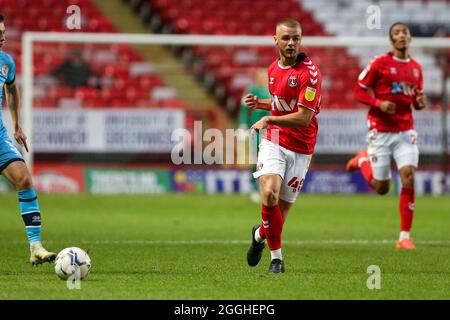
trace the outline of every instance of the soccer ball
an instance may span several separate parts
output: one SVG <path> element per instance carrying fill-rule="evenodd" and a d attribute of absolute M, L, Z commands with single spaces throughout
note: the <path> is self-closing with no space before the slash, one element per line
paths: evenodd
<path fill-rule="evenodd" d="M 83 250 L 77 247 L 70 247 L 66 248 L 59 252 L 55 260 L 55 272 L 61 279 L 65 280 L 73 275 L 73 279 L 81 280 L 87 277 L 90 272 L 91 266 L 91 260 L 88 254 Z"/>

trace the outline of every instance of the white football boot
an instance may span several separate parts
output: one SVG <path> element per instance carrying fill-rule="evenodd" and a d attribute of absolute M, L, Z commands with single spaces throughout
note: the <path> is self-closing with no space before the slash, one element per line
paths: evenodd
<path fill-rule="evenodd" d="M 40 242 L 33 244 L 30 246 L 31 254 L 30 259 L 30 263 L 33 265 L 38 265 L 47 262 L 52 262 L 54 261 L 56 257 L 56 253 L 50 252 L 45 249 Z"/>

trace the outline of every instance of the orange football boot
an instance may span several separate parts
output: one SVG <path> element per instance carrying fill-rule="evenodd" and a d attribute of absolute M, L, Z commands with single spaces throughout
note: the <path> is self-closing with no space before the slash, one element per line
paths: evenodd
<path fill-rule="evenodd" d="M 368 157 L 368 154 L 366 150 L 365 150 L 358 152 L 354 157 L 349 160 L 346 166 L 346 171 L 351 172 L 356 170 L 360 168 L 359 165 L 359 159 L 363 158 L 364 157 Z"/>
<path fill-rule="evenodd" d="M 408 238 L 405 238 L 405 239 L 397 241 L 396 246 L 397 249 L 416 249 L 415 245 L 413 244 L 412 239 Z"/>

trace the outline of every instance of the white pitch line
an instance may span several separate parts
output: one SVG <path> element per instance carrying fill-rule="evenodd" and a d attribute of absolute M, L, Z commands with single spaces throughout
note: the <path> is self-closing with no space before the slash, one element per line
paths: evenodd
<path fill-rule="evenodd" d="M 83 240 L 84 243 L 101 244 L 131 244 L 154 245 L 158 244 L 171 245 L 188 245 L 211 244 L 249 244 L 251 240 L 111 240 L 103 240 L 91 242 L 89 241 Z M 353 239 L 351 240 L 284 240 L 283 243 L 291 245 L 322 244 L 341 245 L 356 244 L 392 244 L 396 242 L 395 240 L 371 240 Z M 422 241 L 414 241 L 418 244 L 450 244 L 450 240 L 424 240 Z"/>
<path fill-rule="evenodd" d="M 251 240 L 208 240 L 203 240 L 95 240 L 55 241 L 49 240 L 44 242 L 50 244 L 67 243 L 71 243 L 78 244 L 76 243 L 95 245 L 202 245 L 204 244 L 209 245 L 220 244 L 222 245 L 249 244 Z M 348 240 L 284 240 L 282 244 L 293 245 L 350 245 L 354 244 L 371 245 L 377 245 L 394 244 L 396 240 L 375 240 L 353 239 Z M 450 240 L 415 240 L 415 244 L 434 245 L 450 245 Z M 14 243 L 22 243 L 25 241 L 14 241 Z"/>

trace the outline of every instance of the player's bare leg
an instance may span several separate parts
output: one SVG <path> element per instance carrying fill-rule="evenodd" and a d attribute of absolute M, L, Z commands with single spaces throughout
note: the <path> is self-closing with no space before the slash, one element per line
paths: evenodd
<path fill-rule="evenodd" d="M 391 181 L 389 180 L 377 180 L 373 179 L 369 185 L 380 195 L 384 195 L 388 193 L 390 188 Z"/>
<path fill-rule="evenodd" d="M 415 249 L 415 245 L 414 245 L 410 236 L 410 232 L 412 224 L 414 213 L 414 202 L 415 198 L 414 183 L 414 177 L 416 169 L 412 166 L 403 166 L 399 171 L 401 179 L 402 187 L 399 204 L 400 216 L 401 223 L 399 239 L 396 244 L 396 248 L 401 249 Z"/>
<path fill-rule="evenodd" d="M 17 191 L 24 189 L 32 188 L 32 181 L 31 176 L 24 162 L 20 161 L 15 161 L 10 164 L 2 171 L 2 175 L 10 181 Z"/>
<path fill-rule="evenodd" d="M 30 263 L 33 265 L 37 265 L 46 262 L 50 262 L 54 260 L 57 254 L 47 251 L 42 245 L 40 235 L 41 224 L 40 213 L 36 194 L 33 188 L 31 176 L 24 162 L 20 161 L 15 161 L 8 165 L 8 167 L 3 170 L 2 173 L 12 184 L 18 192 L 21 212 L 26 228 L 31 253 L 30 258 Z"/>
<path fill-rule="evenodd" d="M 389 192 L 390 186 L 390 180 L 377 180 L 373 178 L 373 174 L 368 155 L 367 151 L 364 150 L 359 152 L 352 158 L 348 161 L 346 167 L 346 171 L 351 172 L 357 170 L 361 170 L 362 175 L 369 185 L 369 186 L 375 190 L 378 194 L 383 195 Z"/>

